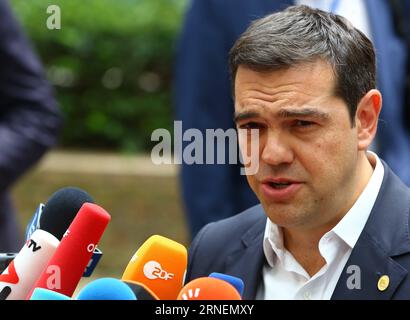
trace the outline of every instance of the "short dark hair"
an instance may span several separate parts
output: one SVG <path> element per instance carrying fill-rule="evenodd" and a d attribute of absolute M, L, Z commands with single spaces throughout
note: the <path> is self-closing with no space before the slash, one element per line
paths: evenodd
<path fill-rule="evenodd" d="M 242 65 L 256 71 L 272 71 L 322 59 L 330 63 L 335 75 L 335 95 L 341 97 L 347 103 L 353 126 L 358 103 L 367 92 L 376 87 L 376 61 L 374 48 L 372 43 L 362 32 L 357 29 L 344 17 L 303 5 L 288 7 L 286 10 L 274 13 L 253 22 L 236 42 L 230 51 L 229 58 L 229 63 L 232 80 L 233 95 L 235 86 L 235 79 L 238 67 Z"/>

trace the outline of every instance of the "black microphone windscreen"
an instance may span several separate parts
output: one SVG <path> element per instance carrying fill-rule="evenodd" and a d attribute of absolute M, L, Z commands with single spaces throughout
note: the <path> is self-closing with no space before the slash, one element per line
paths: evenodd
<path fill-rule="evenodd" d="M 138 301 L 139 300 L 159 300 L 159 298 L 151 291 L 144 285 L 140 283 L 128 281 L 124 281 L 133 292 L 136 296 Z"/>
<path fill-rule="evenodd" d="M 40 220 L 40 228 L 54 235 L 57 239 L 61 240 L 66 231 L 84 203 L 94 203 L 94 201 L 88 193 L 81 189 L 74 187 L 65 187 L 55 192 L 48 200 L 44 207 Z"/>

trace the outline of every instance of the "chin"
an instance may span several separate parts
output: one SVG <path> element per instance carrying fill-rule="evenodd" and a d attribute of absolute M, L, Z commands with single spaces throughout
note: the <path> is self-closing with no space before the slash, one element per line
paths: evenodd
<path fill-rule="evenodd" d="M 268 217 L 272 222 L 281 227 L 289 228 L 290 227 L 295 227 L 301 224 L 303 218 L 297 214 L 301 212 L 295 208 L 290 208 L 290 204 L 268 204 L 267 206 L 263 206 Z"/>

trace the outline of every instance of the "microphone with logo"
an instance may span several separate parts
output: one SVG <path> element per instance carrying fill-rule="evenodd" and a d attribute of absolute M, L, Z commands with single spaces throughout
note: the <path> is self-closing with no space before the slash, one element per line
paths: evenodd
<path fill-rule="evenodd" d="M 240 295 L 236 288 L 227 282 L 223 280 L 215 278 L 207 277 L 201 277 L 193 280 L 183 287 L 178 295 L 177 300 L 242 300 Z"/>
<path fill-rule="evenodd" d="M 39 229 L 34 232 L 31 237 L 26 243 L 13 261 L 9 264 L 7 268 L 0 276 L 0 300 L 13 300 L 24 299 L 51 257 L 59 244 L 59 240 L 51 234 L 45 231 Z"/>
<path fill-rule="evenodd" d="M 94 201 L 90 195 L 82 189 L 75 187 L 64 187 L 53 194 L 48 201 L 46 205 L 40 204 L 37 208 L 32 219 L 26 227 L 26 240 L 28 240 L 33 232 L 38 229 L 46 230 L 61 240 L 65 232 L 84 203 L 94 203 Z M 89 277 L 92 273 L 99 261 L 102 255 L 101 249 L 96 248 L 90 261 L 82 277 Z"/>
<path fill-rule="evenodd" d="M 66 187 L 57 191 L 50 197 L 45 205 L 40 203 L 32 217 L 26 228 L 26 241 L 28 241 L 33 233 L 38 229 L 45 230 L 55 236 L 60 240 L 68 227 L 81 207 L 84 202 L 95 203 L 88 193 L 78 188 L 72 187 Z M 101 249 L 96 248 L 92 258 L 83 275 L 83 277 L 89 277 L 92 273 L 99 261 L 102 255 Z M 4 271 L 12 260 L 17 256 L 17 253 L 0 253 L 0 272 Z"/>
<path fill-rule="evenodd" d="M 134 292 L 139 300 L 146 298 L 166 300 L 175 300 L 183 285 L 187 266 L 187 251 L 185 247 L 177 242 L 158 235 L 154 235 L 147 239 L 134 255 L 126 268 L 121 280 L 128 284 Z"/>
<path fill-rule="evenodd" d="M 95 204 L 89 203 L 83 204 L 78 213 L 64 235 L 58 247 L 32 289 L 39 288 L 45 288 L 65 295 L 71 297 L 87 265 L 94 250 L 109 222 L 111 217 L 104 209 Z M 31 298 L 31 291 L 27 298 Z"/>
<path fill-rule="evenodd" d="M 58 191 L 52 195 L 43 208 L 41 217 L 38 221 L 38 226 L 33 231 L 23 247 L 0 276 L 0 300 L 11 299 L 15 300 L 20 299 L 25 299 L 35 282 L 43 271 L 47 263 L 56 250 L 62 236 L 61 231 L 67 228 L 83 203 L 87 201 L 92 201 L 91 197 L 82 190 L 74 188 L 66 188 Z"/>

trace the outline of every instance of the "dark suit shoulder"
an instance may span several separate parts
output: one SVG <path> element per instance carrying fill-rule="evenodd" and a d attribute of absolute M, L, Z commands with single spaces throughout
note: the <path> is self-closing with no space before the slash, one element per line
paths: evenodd
<path fill-rule="evenodd" d="M 203 228 L 194 239 L 189 250 L 189 257 L 187 275 L 186 280 L 189 281 L 197 277 L 206 276 L 212 272 L 223 272 L 225 259 L 229 255 L 243 248 L 247 241 L 251 241 L 255 237 L 263 233 L 266 222 L 266 216 L 260 204 L 246 210 L 241 213 L 229 218 L 208 224 Z"/>

